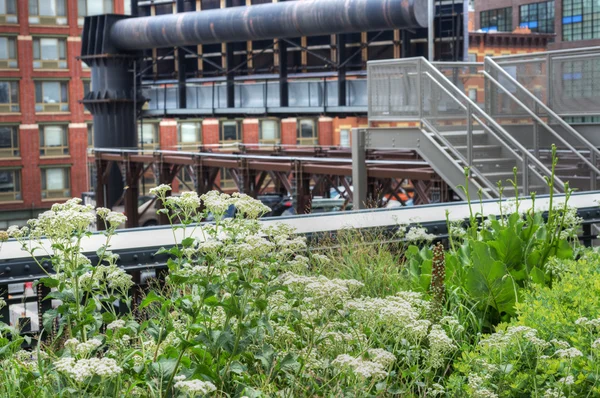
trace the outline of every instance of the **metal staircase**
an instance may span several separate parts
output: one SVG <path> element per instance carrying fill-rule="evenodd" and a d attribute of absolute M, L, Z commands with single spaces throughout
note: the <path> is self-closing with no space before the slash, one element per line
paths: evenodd
<path fill-rule="evenodd" d="M 500 123 L 507 125 L 513 120 L 518 120 L 519 126 L 517 137 L 536 157 L 546 164 L 550 163 L 549 153 L 551 144 L 556 144 L 559 149 L 559 162 L 558 175 L 565 181 L 569 181 L 571 186 L 583 190 L 594 190 L 598 187 L 600 150 L 564 119 L 575 116 L 587 117 L 600 114 L 600 101 L 598 77 L 600 73 L 600 48 L 588 48 L 485 59 L 484 67 L 486 106 L 487 113 Z"/>
<path fill-rule="evenodd" d="M 513 169 L 518 169 L 516 184 L 520 194 L 539 193 L 549 193 L 545 178 L 551 179 L 551 170 L 477 104 L 477 98 L 471 98 L 464 92 L 468 86 L 463 79 L 455 78 L 450 79 L 440 69 L 423 58 L 412 58 L 389 61 L 376 61 L 368 63 L 369 120 L 418 121 L 421 136 L 416 149 L 464 200 L 467 196 L 456 187 L 465 184 L 464 174 L 455 172 L 469 168 L 469 196 L 475 197 L 479 194 L 484 198 L 497 198 L 502 194 L 497 182 L 502 182 L 503 196 L 512 196 L 516 194 L 514 187 L 506 181 L 513 178 Z M 554 191 L 564 192 L 564 183 L 555 175 L 553 182 Z M 474 65 L 460 66 L 471 72 Z M 463 82 L 463 87 L 457 84 L 458 80 Z M 457 76 L 456 71 L 452 70 L 452 76 Z"/>

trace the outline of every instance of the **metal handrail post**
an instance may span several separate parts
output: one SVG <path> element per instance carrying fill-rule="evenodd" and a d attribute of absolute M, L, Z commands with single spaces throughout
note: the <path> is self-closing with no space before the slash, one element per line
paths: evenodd
<path fill-rule="evenodd" d="M 592 167 L 590 173 L 591 174 L 590 189 L 592 191 L 596 190 L 598 174 L 597 173 Z M 592 151 L 590 154 L 590 160 L 594 165 L 597 164 L 597 158 L 596 153 Z"/>
<path fill-rule="evenodd" d="M 468 103 L 467 106 L 467 161 L 469 167 L 471 167 L 473 163 L 473 128 L 472 111 L 472 107 L 470 103 Z"/>
<path fill-rule="evenodd" d="M 539 124 L 535 118 L 533 120 L 533 142 L 534 156 L 539 159 L 539 148 Z M 538 115 L 538 111 L 539 112 L 537 103 L 534 103 L 534 114 Z"/>
<path fill-rule="evenodd" d="M 552 58 L 550 54 L 547 54 L 545 58 L 546 58 L 546 63 L 547 85 L 547 94 L 546 103 L 548 107 L 552 109 L 553 108 L 552 104 L 553 94 L 553 84 L 552 73 L 553 69 L 552 66 Z"/>
<path fill-rule="evenodd" d="M 529 164 L 528 157 L 524 155 L 522 158 L 523 160 L 523 183 L 524 195 L 528 195 L 529 193 Z"/>
<path fill-rule="evenodd" d="M 422 59 L 418 59 L 417 62 L 417 96 L 418 104 L 417 108 L 418 110 L 418 116 L 419 120 L 423 120 L 423 107 L 422 84 Z"/>

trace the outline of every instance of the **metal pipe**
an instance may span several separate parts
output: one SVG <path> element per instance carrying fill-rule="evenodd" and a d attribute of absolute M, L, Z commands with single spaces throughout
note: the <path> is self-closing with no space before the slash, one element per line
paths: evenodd
<path fill-rule="evenodd" d="M 428 0 L 303 0 L 238 7 L 137 18 L 130 18 L 118 21 L 111 27 L 110 38 L 115 47 L 122 50 L 134 51 L 155 48 L 254 40 L 334 34 L 367 31 L 426 27 L 428 22 Z"/>

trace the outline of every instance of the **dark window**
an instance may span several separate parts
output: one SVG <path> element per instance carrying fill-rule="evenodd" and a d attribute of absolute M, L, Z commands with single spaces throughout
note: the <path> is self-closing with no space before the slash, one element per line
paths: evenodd
<path fill-rule="evenodd" d="M 483 32 L 494 31 L 512 32 L 512 8 L 510 7 L 505 8 L 482 11 L 480 15 L 480 27 Z"/>
<path fill-rule="evenodd" d="M 554 12 L 554 0 L 550 1 L 530 4 L 520 6 L 520 26 L 529 28 L 532 32 L 545 33 L 555 33 L 554 20 L 555 15 Z"/>
<path fill-rule="evenodd" d="M 240 123 L 237 121 L 221 121 L 221 134 L 220 139 L 221 143 L 232 143 L 241 141 L 240 130 Z"/>

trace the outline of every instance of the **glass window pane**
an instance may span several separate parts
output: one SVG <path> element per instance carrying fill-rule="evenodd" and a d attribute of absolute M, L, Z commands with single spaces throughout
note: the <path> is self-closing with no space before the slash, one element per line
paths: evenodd
<path fill-rule="evenodd" d="M 237 131 L 238 129 L 237 122 L 233 121 L 222 122 L 222 127 L 223 135 L 222 140 L 226 141 L 229 140 L 238 140 L 238 136 Z"/>
<path fill-rule="evenodd" d="M 191 143 L 199 141 L 197 131 L 198 133 L 198 125 L 195 123 L 184 123 L 180 125 L 181 137 L 181 143 Z"/>
<path fill-rule="evenodd" d="M 41 56 L 41 60 L 58 60 L 58 39 L 52 38 L 40 38 Z"/>
<path fill-rule="evenodd" d="M 62 127 L 58 126 L 47 126 L 44 128 L 45 140 L 45 146 L 49 147 L 54 146 L 63 146 L 63 131 Z"/>
<path fill-rule="evenodd" d="M 38 1 L 39 13 L 38 15 L 45 16 L 56 16 L 57 14 L 57 9 L 56 5 L 55 0 L 40 0 L 42 1 Z"/>
<path fill-rule="evenodd" d="M 266 140 L 274 140 L 278 138 L 277 130 L 277 122 L 272 120 L 263 120 L 261 126 L 261 139 Z"/>
<path fill-rule="evenodd" d="M 0 126 L 0 148 L 11 148 L 12 146 L 13 130 L 11 127 L 5 126 Z"/>
<path fill-rule="evenodd" d="M 43 103 L 55 103 L 60 102 L 60 82 L 43 82 Z"/>
<path fill-rule="evenodd" d="M 46 178 L 46 190 L 61 190 L 66 187 L 65 182 L 65 176 L 64 169 L 60 168 L 54 168 L 45 170 Z"/>
<path fill-rule="evenodd" d="M 350 146 L 349 132 L 350 131 L 346 129 L 342 129 L 341 131 L 340 129 L 340 146 L 346 147 Z"/>
<path fill-rule="evenodd" d="M 0 192 L 12 192 L 15 190 L 14 177 L 14 171 L 10 170 L 6 170 L 4 171 L 0 171 Z"/>
<path fill-rule="evenodd" d="M 104 13 L 102 0 L 87 0 L 87 15 L 95 15 L 102 14 Z"/>
<path fill-rule="evenodd" d="M 10 94 L 9 93 L 9 83 L 7 82 L 0 82 L 0 103 L 4 104 L 9 103 Z"/>
<path fill-rule="evenodd" d="M 86 0 L 78 0 L 78 16 L 82 17 L 86 16 Z M 127 2 L 127 0 L 124 1 Z"/>
<path fill-rule="evenodd" d="M 314 125 L 314 121 L 310 120 L 304 120 L 302 121 L 301 122 L 301 137 L 304 138 L 311 138 L 313 137 Z"/>
<path fill-rule="evenodd" d="M 7 59 L 9 58 L 8 53 L 9 55 L 8 44 L 8 39 L 4 37 L 0 37 L 0 59 Z"/>

